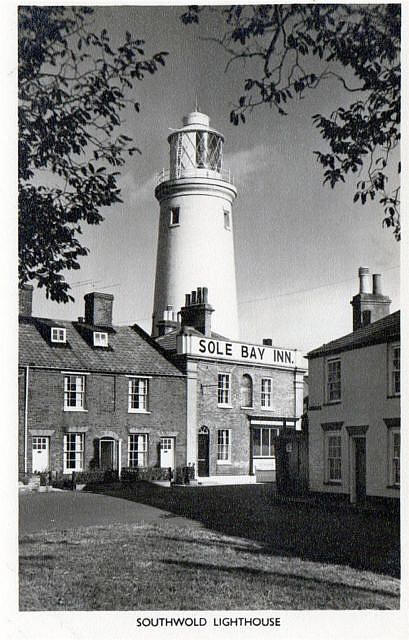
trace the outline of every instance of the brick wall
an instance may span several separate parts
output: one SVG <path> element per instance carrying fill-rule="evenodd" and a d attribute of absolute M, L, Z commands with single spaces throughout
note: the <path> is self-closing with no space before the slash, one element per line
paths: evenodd
<path fill-rule="evenodd" d="M 160 436 L 171 435 L 176 436 L 176 465 L 186 464 L 186 399 L 185 380 L 181 377 L 166 377 L 154 376 L 149 381 L 149 413 L 128 413 L 128 379 L 125 375 L 92 373 L 86 376 L 85 411 L 63 411 L 64 387 L 64 376 L 61 372 L 31 368 L 28 401 L 28 472 L 32 471 L 32 430 L 50 430 L 54 432 L 50 437 L 50 466 L 52 470 L 63 471 L 63 436 L 68 431 L 85 430 L 85 469 L 89 468 L 90 462 L 95 458 L 96 440 L 108 432 L 112 432 L 122 439 L 121 466 L 128 466 L 128 435 L 130 430 L 141 429 L 141 432 L 148 433 L 149 443 L 149 464 L 154 466 L 159 464 L 159 448 Z M 19 379 L 19 470 L 21 474 L 24 469 L 24 374 Z"/>
<path fill-rule="evenodd" d="M 250 416 L 271 417 L 294 417 L 294 372 L 279 370 L 266 367 L 251 367 L 218 362 L 205 362 L 201 361 L 198 365 L 198 428 L 204 425 L 208 427 L 210 435 L 210 474 L 229 475 L 248 474 L 250 469 Z M 217 433 L 218 429 L 231 429 L 231 464 L 223 464 L 217 463 Z M 218 373 L 231 373 L 231 408 L 218 407 L 217 396 Z M 242 408 L 240 394 L 241 379 L 245 373 L 251 377 L 253 385 L 253 406 L 249 408 Z M 272 378 L 272 409 L 267 410 L 261 407 L 261 378 Z"/>

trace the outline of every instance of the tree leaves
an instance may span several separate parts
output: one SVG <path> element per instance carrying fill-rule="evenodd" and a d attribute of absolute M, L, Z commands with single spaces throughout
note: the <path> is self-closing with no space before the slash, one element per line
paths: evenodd
<path fill-rule="evenodd" d="M 88 249 L 82 246 L 77 237 L 81 232 L 80 222 L 95 225 L 103 222 L 100 209 L 121 201 L 117 179 L 126 157 L 140 151 L 132 144 L 132 138 L 122 133 L 115 138 L 114 131 L 122 125 L 120 114 L 128 102 L 127 93 L 133 89 L 132 78 L 143 79 L 143 70 L 152 73 L 165 64 L 166 52 L 162 51 L 149 58 L 144 58 L 143 41 L 126 32 L 123 45 L 115 50 L 111 45 L 108 31 L 104 28 L 99 35 L 92 31 L 89 18 L 93 11 L 91 7 L 48 7 L 20 6 L 19 11 L 19 281 L 22 285 L 29 280 L 36 280 L 39 287 L 45 287 L 47 297 L 59 302 L 66 302 L 72 299 L 62 271 L 80 268 L 80 259 L 88 254 Z M 135 110 L 139 112 L 139 103 L 134 101 Z M 54 183 L 49 180 L 51 172 L 55 177 Z M 49 178 L 43 184 L 44 172 Z"/>

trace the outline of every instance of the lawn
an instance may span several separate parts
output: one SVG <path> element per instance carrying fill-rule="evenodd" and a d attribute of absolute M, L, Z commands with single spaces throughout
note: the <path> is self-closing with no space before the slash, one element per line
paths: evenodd
<path fill-rule="evenodd" d="M 279 503 L 268 486 L 210 487 L 184 487 L 162 488 L 142 483 L 128 488 L 111 487 L 103 490 L 111 495 L 162 508 L 166 512 L 156 523 L 114 524 L 107 526 L 79 527 L 64 531 L 50 531 L 22 536 L 20 542 L 20 610 L 111 610 L 314 609 L 399 609 L 399 520 L 396 515 L 323 505 Z M 175 526 L 173 514 L 193 519 L 186 527 Z"/>
<path fill-rule="evenodd" d="M 181 529 L 164 525 L 140 524 L 81 528 L 27 535 L 21 539 L 20 582 L 20 610 L 150 610 L 311 609 L 399 609 L 399 581 L 395 578 L 357 570 L 344 566 L 326 564 L 266 553 L 262 545 L 246 540 L 231 537 L 195 526 Z"/>

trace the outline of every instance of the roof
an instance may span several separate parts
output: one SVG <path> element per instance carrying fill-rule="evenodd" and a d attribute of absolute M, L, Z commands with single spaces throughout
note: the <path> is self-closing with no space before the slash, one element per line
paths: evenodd
<path fill-rule="evenodd" d="M 397 311 L 338 339 L 325 344 L 318 348 L 311 351 L 307 354 L 307 358 L 315 358 L 324 355 L 339 353 L 343 351 L 362 348 L 363 347 L 381 343 L 389 342 L 400 338 L 400 311 Z"/>
<path fill-rule="evenodd" d="M 169 359 L 165 351 L 147 334 L 138 326 L 112 326 L 109 333 L 109 348 L 94 347 L 84 332 L 84 326 L 76 322 L 54 320 L 43 318 L 19 316 L 19 366 L 28 365 L 74 371 L 97 371 L 101 372 L 173 376 L 180 376 L 181 372 Z M 66 344 L 51 343 L 44 328 L 53 326 L 66 328 Z M 94 329 L 87 326 L 88 330 Z"/>
<path fill-rule="evenodd" d="M 177 348 L 176 341 L 177 337 L 181 332 L 181 328 L 179 327 L 162 336 L 156 338 L 157 343 L 164 349 L 167 351 L 176 352 Z M 185 327 L 189 334 L 201 337 L 205 337 L 204 334 L 197 330 L 193 327 Z M 229 339 L 212 331 L 210 337 L 219 340 L 227 340 Z"/>

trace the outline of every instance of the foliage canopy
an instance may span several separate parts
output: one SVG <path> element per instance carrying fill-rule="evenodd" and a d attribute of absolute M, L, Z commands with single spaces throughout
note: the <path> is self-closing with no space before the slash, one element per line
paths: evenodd
<path fill-rule="evenodd" d="M 19 133 L 19 285 L 36 280 L 39 287 L 45 287 L 47 297 L 59 302 L 73 300 L 62 271 L 81 268 L 77 259 L 88 254 L 88 249 L 80 244 L 81 224 L 97 225 L 103 220 L 100 209 L 121 201 L 117 177 L 126 157 L 139 151 L 132 144 L 132 138 L 117 131 L 122 125 L 120 114 L 130 101 L 139 112 L 139 104 L 128 97 L 136 80 L 142 80 L 146 73 L 154 73 L 165 61 L 166 52 L 160 52 L 149 58 L 145 57 L 142 40 L 136 39 L 127 31 L 122 45 L 114 47 L 106 30 L 96 34 L 92 28 L 92 7 L 46 7 L 20 6 L 19 11 L 19 106 L 18 111 Z"/>
<path fill-rule="evenodd" d="M 339 106 L 330 115 L 317 114 L 313 116 L 313 122 L 329 146 L 329 153 L 314 152 L 324 171 L 324 181 L 333 187 L 350 173 L 359 174 L 353 201 L 364 204 L 377 199 L 384 209 L 384 225 L 393 229 L 396 239 L 400 239 L 400 196 L 399 183 L 400 163 L 393 160 L 391 151 L 398 147 L 400 136 L 400 29 L 401 25 L 400 4 L 357 5 L 347 4 L 235 5 L 221 7 L 189 6 L 181 20 L 186 24 L 198 24 L 202 12 L 216 12 L 221 20 L 221 38 L 208 38 L 221 45 L 228 54 L 227 70 L 232 63 L 245 62 L 251 69 L 251 77 L 244 78 L 243 93 L 229 115 L 235 125 L 245 122 L 248 113 L 265 104 L 281 115 L 287 115 L 291 101 L 302 98 L 310 91 L 331 80 L 341 83 L 346 93 L 357 97 L 347 106 Z"/>

